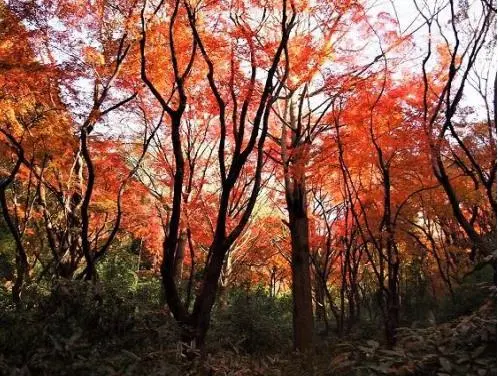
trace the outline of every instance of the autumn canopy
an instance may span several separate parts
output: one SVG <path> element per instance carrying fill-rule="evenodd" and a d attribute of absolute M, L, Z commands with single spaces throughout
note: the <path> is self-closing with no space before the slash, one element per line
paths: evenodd
<path fill-rule="evenodd" d="M 496 6 L 494 1 L 248 0 L 135 0 L 41 1 L 0 0 L 0 280 L 14 307 L 22 310 L 34 285 L 52 286 L 69 281 L 86 281 L 90 285 L 102 284 L 113 264 L 140 279 L 161 281 L 160 303 L 180 326 L 182 342 L 203 351 L 214 313 L 232 306 L 232 291 L 261 291 L 272 300 L 291 297 L 293 348 L 304 353 L 314 346 L 317 333 L 335 332 L 340 337 L 369 321 L 381 329 L 380 341 L 392 349 L 401 328 L 418 319 L 412 314 L 430 302 L 458 301 L 462 285 L 477 271 L 487 270 L 490 284 L 496 277 Z"/>

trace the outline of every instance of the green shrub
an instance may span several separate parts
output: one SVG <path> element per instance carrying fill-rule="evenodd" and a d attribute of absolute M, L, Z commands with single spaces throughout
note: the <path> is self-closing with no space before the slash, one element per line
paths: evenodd
<path fill-rule="evenodd" d="M 129 291 L 134 290 L 138 281 L 138 277 L 135 271 L 136 269 L 136 256 L 124 248 L 118 250 L 114 250 L 97 265 L 98 276 L 100 280 L 106 284 L 118 288 L 122 291 Z"/>
<path fill-rule="evenodd" d="M 487 265 L 478 269 L 466 277 L 461 285 L 457 286 L 454 290 L 454 297 L 449 296 L 445 296 L 441 302 L 437 314 L 437 318 L 438 322 L 443 322 L 450 321 L 464 315 L 469 315 L 483 304 L 486 300 L 490 298 L 490 288 L 493 288 L 494 271 L 492 265 Z"/>
<path fill-rule="evenodd" d="M 217 341 L 224 346 L 240 348 L 249 353 L 265 353 L 288 349 L 292 339 L 292 303 L 290 297 L 272 298 L 267 295 L 262 288 L 252 291 L 233 290 L 229 292 L 228 305 L 222 308 L 218 307 L 213 318 L 212 331 L 209 335 L 213 342 Z"/>
<path fill-rule="evenodd" d="M 96 284 L 83 281 L 58 281 L 49 289 L 41 285 L 27 286 L 23 307 L 19 309 L 7 304 L 1 304 L 6 308 L 0 311 L 0 355 L 0 374 L 15 374 L 14 369 L 21 369 L 26 365 L 33 374 L 47 375 L 56 374 L 71 374 L 64 371 L 70 367 L 80 370 L 82 374 L 110 374 L 105 369 L 109 365 L 98 360 L 112 355 L 119 358 L 117 366 L 119 370 L 129 363 L 138 362 L 132 355 L 141 351 L 157 351 L 158 346 L 174 346 L 179 337 L 176 331 L 176 325 L 164 311 L 157 309 L 158 281 L 153 278 L 138 282 L 136 291 L 122 290 L 113 285 L 100 281 Z M 129 352 L 121 353 L 124 349 Z"/>

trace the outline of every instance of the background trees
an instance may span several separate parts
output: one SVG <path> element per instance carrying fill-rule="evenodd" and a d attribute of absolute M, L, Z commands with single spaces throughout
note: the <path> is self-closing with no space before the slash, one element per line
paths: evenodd
<path fill-rule="evenodd" d="M 258 291 L 256 301 L 267 308 L 286 293 L 292 294 L 293 347 L 302 352 L 312 349 L 318 334 L 344 336 L 367 324 L 383 327 L 385 343 L 395 347 L 399 327 L 426 319 L 448 297 L 455 305 L 466 281 L 496 261 L 496 73 L 493 67 L 496 7 L 488 2 L 413 2 L 414 17 L 404 29 L 396 8 L 360 1 L 219 1 L 114 1 L 86 3 L 41 1 L 35 4 L 11 2 L 0 5 L 0 198 L 6 286 L 19 309 L 26 305 L 22 293 L 33 286 L 57 284 L 59 280 L 87 279 L 96 284 L 105 275 L 161 276 L 164 301 L 182 330 L 183 341 L 204 349 L 213 312 L 230 312 L 231 305 L 244 299 L 233 291 Z M 107 266 L 116 260 L 134 260 L 117 274 L 107 273 Z"/>

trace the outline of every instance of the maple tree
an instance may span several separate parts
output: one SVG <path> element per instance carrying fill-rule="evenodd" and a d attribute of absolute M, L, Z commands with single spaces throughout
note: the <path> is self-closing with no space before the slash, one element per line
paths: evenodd
<path fill-rule="evenodd" d="M 496 193 L 492 193 L 496 178 L 496 144 L 494 140 L 496 131 L 496 108 L 493 116 L 490 110 L 488 94 L 481 91 L 486 107 L 487 133 L 482 135 L 487 138 L 486 142 L 488 150 L 484 151 L 490 160 L 484 163 L 478 161 L 481 150 L 472 151 L 473 147 L 458 128 L 457 122 L 453 119 L 461 112 L 461 103 L 470 72 L 476 68 L 481 50 L 487 50 L 488 36 L 496 38 L 492 29 L 497 11 L 490 4 L 483 2 L 478 10 L 473 10 L 482 13 L 475 25 L 469 9 L 462 8 L 453 1 L 449 1 L 451 29 L 447 30 L 439 26 L 440 36 L 444 41 L 440 49 L 441 59 L 441 86 L 431 92 L 427 69 L 427 65 L 433 54 L 433 41 L 428 39 L 427 52 L 422 63 L 424 88 L 423 99 L 423 121 L 429 144 L 433 173 L 446 192 L 452 208 L 453 214 L 475 248 L 474 253 L 479 252 L 483 257 L 488 256 L 496 241 L 495 221 L 491 220 L 491 228 L 479 233 L 465 215 L 460 206 L 460 200 L 447 170 L 448 168 L 444 161 L 446 150 L 452 154 L 463 173 L 471 177 L 477 189 L 484 189 L 488 202 L 486 210 L 495 212 L 492 216 L 496 217 Z M 430 32 L 435 21 L 430 9 L 418 9 Z M 464 36 L 460 30 L 468 28 L 472 31 Z M 496 107 L 496 82 L 495 78 L 494 92 L 494 107 Z M 476 73 L 478 80 L 482 80 L 480 73 Z M 449 37 L 455 42 L 450 45 Z"/>
<path fill-rule="evenodd" d="M 71 148 L 73 141 L 68 126 L 69 120 L 60 108 L 61 104 L 55 82 L 56 77 L 50 69 L 35 61 L 35 55 L 28 45 L 29 34 L 20 23 L 20 19 L 2 5 L 2 23 L 4 32 L 2 46 L 2 96 L 1 103 L 2 125 L 2 152 L 6 161 L 14 161 L 6 165 L 8 171 L 6 179 L 1 182 L 1 203 L 3 216 L 16 243 L 17 280 L 13 288 L 13 300 L 18 303 L 25 280 L 29 273 L 30 266 L 28 262 L 26 237 L 32 230 L 30 222 L 35 214 L 35 203 L 38 192 L 43 191 L 42 177 L 53 172 L 57 165 L 63 163 L 65 151 L 60 142 L 67 142 L 67 147 Z M 20 189 L 7 189 L 21 176 L 24 183 Z M 24 39 L 24 44 L 13 45 L 12 39 L 14 35 Z M 52 150 L 47 150 L 47 145 L 53 145 Z M 51 124 L 55 124 L 52 129 Z"/>
<path fill-rule="evenodd" d="M 231 4 L 220 4 L 209 9 L 176 0 L 171 9 L 158 7 L 153 10 L 151 18 L 165 11 L 171 13 L 167 20 L 169 48 L 169 59 L 173 68 L 173 87 L 169 98 L 161 92 L 148 75 L 146 49 L 149 18 L 146 22 L 146 3 L 142 9 L 141 70 L 142 78 L 171 120 L 171 141 L 174 157 L 173 191 L 171 212 L 168 219 L 168 230 L 165 236 L 163 259 L 161 269 L 167 302 L 176 319 L 191 329 L 198 345 L 202 347 L 209 324 L 211 310 L 215 300 L 218 283 L 226 255 L 246 226 L 255 205 L 261 184 L 262 167 L 264 162 L 264 146 L 271 107 L 282 85 L 273 82 L 281 57 L 284 53 L 295 16 L 294 3 L 288 6 L 285 0 L 282 5 L 281 40 L 266 42 L 277 44 L 276 52 L 268 56 L 268 72 L 263 88 L 256 88 L 256 74 L 259 64 L 265 64 L 263 55 L 258 65 L 254 41 L 265 24 L 267 7 L 262 6 L 263 15 L 259 26 L 240 25 L 234 15 L 249 11 L 243 6 L 233 9 Z M 197 53 L 207 67 L 206 80 L 212 95 L 211 100 L 216 107 L 220 130 L 218 150 L 218 163 L 221 193 L 213 228 L 213 236 L 208 252 L 202 285 L 190 314 L 179 296 L 175 279 L 178 268 L 174 265 L 179 258 L 178 253 L 183 252 L 180 234 L 180 226 L 184 189 L 185 161 L 182 148 L 181 135 L 182 118 L 187 106 L 187 81 L 192 70 L 197 68 L 194 64 Z M 233 42 L 221 38 L 222 44 L 216 44 L 207 33 L 210 26 L 207 22 L 200 23 L 201 18 L 210 18 L 211 13 L 226 16 L 225 23 L 233 22 Z M 243 187 L 249 192 L 243 208 L 232 215 L 231 201 L 239 202 L 237 184 L 249 164 L 247 159 L 255 154 L 254 177 Z M 231 71 L 230 109 L 223 88 L 224 82 L 216 77 L 218 67 L 225 62 L 221 59 L 215 61 L 213 48 L 230 49 L 225 52 L 229 57 L 228 63 Z M 235 82 L 238 65 L 233 49 L 243 41 L 250 53 L 251 74 L 249 78 L 242 76 Z M 177 35 L 182 31 L 191 37 L 190 57 L 181 59 L 177 54 Z M 242 84 L 249 85 L 242 103 L 238 103 L 235 91 L 237 86 Z M 233 144 L 231 163 L 227 165 L 225 147 L 229 142 Z M 252 128 L 246 134 L 247 116 L 253 116 Z M 232 127 L 233 139 L 227 140 L 227 129 Z M 231 124 L 227 118 L 227 110 L 232 112 Z M 237 107 L 241 105 L 240 116 Z"/>

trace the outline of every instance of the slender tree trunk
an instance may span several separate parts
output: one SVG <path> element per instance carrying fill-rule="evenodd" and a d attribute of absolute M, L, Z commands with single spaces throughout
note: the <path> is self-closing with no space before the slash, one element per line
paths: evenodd
<path fill-rule="evenodd" d="M 394 253 L 395 253 L 395 246 L 392 241 L 388 241 L 388 282 L 386 308 L 386 338 L 389 346 L 394 346 L 396 342 L 396 330 L 399 325 L 399 307 L 400 303 L 399 294 L 399 261 Z"/>
<path fill-rule="evenodd" d="M 270 297 L 274 298 L 276 295 L 276 276 L 277 270 L 276 266 L 273 266 L 271 270 L 270 279 L 269 291 Z"/>
<path fill-rule="evenodd" d="M 324 326 L 324 334 L 328 333 L 329 327 L 325 299 L 325 294 L 324 287 L 319 278 L 314 278 L 315 292 L 315 308 L 316 316 L 317 320 L 323 322 Z"/>
<path fill-rule="evenodd" d="M 174 275 L 177 275 L 176 276 L 178 283 L 181 283 L 182 279 L 183 269 L 183 263 L 185 254 L 186 240 L 186 234 L 184 230 L 182 230 L 179 237 L 175 254 L 174 267 L 175 268 Z"/>
<path fill-rule="evenodd" d="M 232 271 L 233 255 L 234 250 L 233 249 L 227 252 L 220 277 L 219 284 L 218 300 L 221 307 L 227 307 L 228 305 L 227 288 L 229 284 L 229 279 Z"/>
<path fill-rule="evenodd" d="M 357 322 L 361 320 L 361 307 L 360 292 L 359 292 L 357 275 L 358 271 L 357 269 L 359 265 L 353 262 L 352 260 L 353 266 L 350 265 L 350 281 L 351 295 L 351 299 L 350 303 L 354 309 L 354 317 L 350 317 L 350 321 L 348 325 L 349 331 Z"/>
<path fill-rule="evenodd" d="M 191 302 L 193 283 L 194 285 L 195 271 L 195 258 L 194 247 L 192 239 L 192 235 L 190 227 L 187 227 L 186 234 L 189 248 L 190 256 L 190 262 L 191 262 L 190 266 L 189 277 L 187 286 L 186 291 L 186 301 L 185 306 L 188 311 Z"/>
<path fill-rule="evenodd" d="M 26 252 L 23 245 L 20 232 L 16 224 L 9 214 L 6 196 L 6 189 L 13 179 L 19 168 L 20 164 L 18 163 L 12 173 L 10 179 L 0 186 L 0 205 L 4 219 L 13 237 L 16 245 L 16 254 L 15 258 L 16 268 L 16 276 L 14 284 L 12 288 L 12 298 L 13 302 L 16 306 L 20 306 L 21 300 L 21 296 L 24 285 L 28 276 L 29 269 L 29 265 Z"/>
<path fill-rule="evenodd" d="M 346 317 L 345 309 L 346 311 L 345 303 L 345 299 L 347 291 L 347 276 L 348 270 L 349 252 L 347 249 L 345 253 L 341 253 L 341 278 L 340 301 L 340 324 L 337 329 L 338 334 L 342 336 L 344 332 L 345 322 L 345 315 Z"/>
<path fill-rule="evenodd" d="M 21 302 L 21 297 L 22 291 L 28 275 L 28 270 L 29 266 L 26 254 L 23 249 L 17 248 L 16 257 L 15 256 L 16 266 L 16 277 L 15 282 L 12 288 L 12 295 L 13 303 L 17 306 L 19 306 Z"/>

